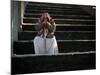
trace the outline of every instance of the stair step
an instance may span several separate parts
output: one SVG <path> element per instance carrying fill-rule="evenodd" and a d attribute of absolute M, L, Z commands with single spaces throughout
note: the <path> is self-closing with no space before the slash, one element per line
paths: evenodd
<path fill-rule="evenodd" d="M 59 10 L 59 12 L 56 8 L 57 11 L 49 9 L 48 12 L 50 14 L 54 14 L 59 15 L 64 14 L 64 15 L 68 14 L 69 15 L 74 15 L 72 14 L 77 15 L 90 15 L 84 11 L 71 10 Z M 37 10 L 35 9 L 33 10 L 29 8 L 27 9 L 26 9 L 25 13 L 31 13 L 38 14 L 42 14 L 43 13 L 45 9 L 41 10 Z"/>
<path fill-rule="evenodd" d="M 30 12 L 34 11 L 38 11 L 38 12 L 40 11 L 44 12 L 42 11 L 47 10 L 50 14 L 50 12 L 64 12 L 65 10 L 66 14 L 68 12 L 79 12 L 84 13 L 82 12 L 87 13 L 82 9 L 74 9 L 76 8 L 70 9 L 64 9 L 56 8 L 44 7 L 26 7 L 25 10 L 25 12 L 32 11 Z M 34 10 L 33 11 L 33 9 L 34 9 Z M 56 10 L 57 11 L 55 11 L 55 10 Z"/>
<path fill-rule="evenodd" d="M 59 10 L 57 11 L 62 10 L 77 10 L 81 11 L 82 9 L 78 6 L 79 7 L 74 7 L 68 8 L 67 6 L 63 7 L 58 7 L 52 6 L 54 7 L 50 6 L 45 6 L 41 7 L 43 6 L 40 6 L 36 5 L 38 6 L 34 5 L 26 5 L 25 9 L 29 9 L 30 10 L 34 9 L 45 10 Z"/>
<path fill-rule="evenodd" d="M 17 57 L 23 57 L 21 58 L 25 57 L 36 56 L 58 56 L 62 55 L 60 56 L 65 55 L 77 55 L 82 54 L 80 55 L 85 54 L 89 54 L 96 53 L 96 51 L 88 51 L 84 52 L 70 52 L 64 53 L 52 54 L 14 54 L 11 56 L 16 58 Z"/>
<path fill-rule="evenodd" d="M 87 15 L 78 15 L 80 14 L 76 15 L 69 15 L 65 14 L 67 15 L 61 14 L 60 15 L 54 14 L 50 14 L 50 16 L 56 19 L 91 19 L 89 20 L 94 19 L 95 19 L 95 17 Z M 24 17 L 31 18 L 40 18 L 41 14 L 30 13 L 26 13 L 25 12 Z"/>
<path fill-rule="evenodd" d="M 75 13 L 75 12 L 79 14 L 83 14 L 81 13 L 87 14 L 87 12 L 86 11 L 82 11 L 84 10 L 79 7 L 81 6 L 74 6 L 76 5 L 72 6 L 74 7 L 68 8 L 68 6 L 64 6 L 59 8 L 60 7 L 56 8 L 58 7 L 55 8 L 54 6 L 55 6 L 54 4 L 52 8 L 52 5 L 50 8 L 50 6 L 46 4 L 45 7 L 42 3 L 42 5 L 43 6 L 34 4 L 32 5 L 33 4 L 29 5 L 27 4 L 26 8 L 24 9 L 26 9 L 25 12 L 33 12 L 31 13 L 35 12 L 33 13 L 37 12 L 35 13 L 41 12 L 42 14 L 44 10 L 49 10 L 47 11 L 51 14 L 52 13 L 56 13 L 60 12 L 58 13 L 63 12 L 64 15 L 64 11 L 66 13 L 70 12 L 68 13 Z M 76 7 L 78 8 L 75 8 Z M 34 9 L 34 10 L 33 11 L 33 9 Z M 37 9 L 38 9 L 38 10 L 37 11 Z M 56 11 L 55 12 L 55 10 L 56 10 Z"/>
<path fill-rule="evenodd" d="M 79 41 L 70 40 L 68 41 L 58 41 L 59 54 L 60 53 L 73 52 L 82 52 L 91 51 L 95 51 L 95 41 L 91 41 L 90 39 L 90 41 L 86 40 L 88 41 L 85 41 L 81 40 L 83 41 L 79 40 L 81 41 L 77 40 Z M 17 54 L 34 54 L 34 48 L 33 41 L 16 41 L 18 42 L 14 42 L 13 45 L 14 53 Z"/>
<path fill-rule="evenodd" d="M 68 27 L 66 23 L 66 27 L 64 24 L 64 26 L 60 26 L 62 25 L 56 27 L 56 31 L 95 31 L 95 25 L 93 26 L 94 25 L 88 26 L 89 25 L 86 26 L 82 25 L 76 26 L 72 25 L 74 26 L 69 25 Z M 35 31 L 35 27 L 34 26 L 36 25 L 22 25 L 22 30 L 25 31 Z"/>
<path fill-rule="evenodd" d="M 94 40 L 95 38 L 95 32 L 87 32 L 89 31 L 85 32 L 78 32 L 72 31 L 74 32 L 62 31 L 57 31 L 59 32 L 55 32 L 56 39 L 59 40 Z M 37 32 L 28 31 L 24 31 L 22 32 L 18 32 L 18 40 L 33 40 L 34 38 L 37 34 Z"/>
<path fill-rule="evenodd" d="M 72 4 L 59 3 L 49 3 L 45 2 L 47 3 L 43 2 L 27 2 L 26 1 L 27 5 L 31 5 L 42 6 L 47 6 L 56 7 L 60 7 L 73 8 L 73 7 L 76 8 L 74 7 L 78 8 L 79 6 L 88 7 L 96 7 L 93 5 L 89 6 L 91 5 L 84 5 Z"/>
<path fill-rule="evenodd" d="M 90 20 L 82 19 L 84 20 L 78 19 L 54 19 L 56 24 L 95 24 L 95 20 Z M 38 18 L 24 18 L 23 21 L 23 23 L 34 23 L 38 22 Z"/>
<path fill-rule="evenodd" d="M 15 56 L 17 57 L 12 57 L 12 68 L 11 70 L 12 74 L 20 74 L 33 73 L 48 72 L 61 71 L 65 71 L 80 70 L 90 69 L 94 69 L 96 68 L 95 61 L 95 53 L 91 53 L 89 54 L 83 54 L 67 55 L 60 55 L 44 56 L 32 56 L 26 57 L 28 56 L 24 57 L 19 57 Z"/>
<path fill-rule="evenodd" d="M 60 8 L 50 8 L 50 7 L 35 7 L 35 6 L 34 7 L 25 7 L 25 12 L 31 11 L 31 12 L 35 10 L 35 11 L 44 11 L 44 10 L 47 10 L 48 12 L 64 12 L 64 11 L 66 12 L 69 11 L 70 12 L 74 11 L 74 12 L 82 12 L 83 11 L 85 13 L 85 11 L 82 10 L 82 9 L 78 9 L 77 8 L 75 9 L 74 7 L 73 9 L 65 9 L 63 8 L 63 9 L 60 9 Z M 35 9 L 33 10 L 33 9 Z M 55 10 L 57 10 L 55 11 Z"/>
<path fill-rule="evenodd" d="M 79 5 L 73 5 L 69 4 L 71 5 L 67 4 L 62 4 L 50 3 L 28 3 L 27 6 L 33 7 L 37 6 L 38 7 L 42 6 L 40 7 L 45 7 L 58 8 L 71 8 L 69 9 L 74 8 L 79 8 Z"/>

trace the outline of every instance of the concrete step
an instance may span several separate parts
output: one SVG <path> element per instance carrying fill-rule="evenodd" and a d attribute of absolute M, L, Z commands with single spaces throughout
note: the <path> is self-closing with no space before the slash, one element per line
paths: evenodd
<path fill-rule="evenodd" d="M 84 31 L 79 31 L 81 32 L 77 31 L 76 32 L 74 31 L 56 31 L 54 35 L 55 35 L 57 40 L 95 40 L 95 32 L 93 31 L 86 31 L 88 32 Z M 23 32 L 18 32 L 18 40 L 33 40 L 34 38 L 37 34 L 37 32 L 35 31 L 21 31 Z"/>
<path fill-rule="evenodd" d="M 75 5 L 67 4 L 62 4 L 50 3 L 37 3 L 33 2 L 35 3 L 27 3 L 27 6 L 30 7 L 48 7 L 55 8 L 59 8 L 63 9 L 64 7 L 64 9 L 68 8 L 72 9 L 70 8 L 80 8 L 79 5 Z"/>
<path fill-rule="evenodd" d="M 50 11 L 51 12 L 65 12 L 63 11 L 68 12 L 66 11 L 73 12 L 71 11 L 78 12 L 84 12 L 84 13 L 86 12 L 82 9 L 79 9 L 75 8 L 71 9 L 61 8 L 63 9 L 58 8 L 54 8 L 46 7 L 40 7 L 42 6 L 38 7 L 39 6 L 35 7 L 36 6 L 32 7 L 27 7 L 26 5 L 25 12 L 32 11 L 36 10 L 34 11 L 42 11 L 47 10 L 49 12 Z M 55 11 L 55 10 L 56 10 L 57 11 Z M 33 10 L 33 9 L 34 9 L 34 10 Z"/>
<path fill-rule="evenodd" d="M 52 13 L 58 13 L 59 11 L 59 13 L 63 12 L 64 15 L 64 11 L 66 13 L 70 12 L 68 13 L 76 13 L 74 12 L 81 14 L 79 13 L 83 14 L 81 13 L 87 14 L 87 12 L 83 11 L 84 10 L 79 7 L 81 6 L 75 5 L 67 5 L 67 3 L 65 7 L 65 5 L 63 6 L 57 5 L 56 7 L 56 4 L 53 4 L 53 6 L 49 4 L 37 4 L 33 3 L 35 4 L 27 4 L 25 10 L 25 12 L 33 12 L 31 13 L 35 12 L 34 13 L 36 12 L 37 13 L 41 11 L 43 13 L 44 10 L 49 10 L 47 11 L 51 14 Z M 84 6 L 83 5 L 83 7 L 84 7 Z M 88 7 L 88 6 L 87 5 L 87 7 Z M 34 10 L 33 11 L 33 9 L 34 9 Z M 37 11 L 37 9 L 38 9 L 38 10 Z M 56 10 L 56 11 L 55 12 L 55 10 Z"/>
<path fill-rule="evenodd" d="M 56 24 L 92 24 L 93 25 L 94 24 L 95 26 L 95 20 L 91 20 L 81 19 L 54 19 Z M 38 18 L 24 18 L 23 21 L 23 23 L 36 23 L 38 20 Z"/>
<path fill-rule="evenodd" d="M 44 56 L 30 56 L 24 55 L 25 57 L 18 55 L 17 55 L 13 57 L 12 56 L 12 61 L 11 68 L 12 68 L 11 70 L 12 74 L 19 74 L 34 73 L 49 72 L 61 71 L 65 71 L 80 70 L 95 69 L 96 67 L 95 59 L 96 61 L 95 57 L 95 53 L 87 53 L 89 54 L 85 53 L 87 54 L 83 53 L 85 54 L 76 54 L 60 55 Z"/>
<path fill-rule="evenodd" d="M 39 6 L 41 7 L 36 6 L 32 7 L 27 7 L 26 5 L 25 10 L 25 12 L 32 11 L 37 10 L 44 11 L 42 10 L 47 10 L 49 13 L 49 11 L 51 12 L 62 12 L 66 11 L 64 12 L 69 11 L 73 11 L 82 12 L 83 10 L 82 9 L 74 8 L 73 9 L 67 8 L 55 8 L 47 7 L 43 7 Z M 34 9 L 35 10 L 33 10 L 33 9 Z M 56 10 L 57 11 L 55 11 L 55 10 Z M 84 12 L 85 12 L 85 11 L 84 10 Z"/>
<path fill-rule="evenodd" d="M 86 25 L 88 24 L 84 25 L 86 24 L 80 25 L 76 25 L 78 24 L 72 25 L 71 24 L 67 26 L 67 24 L 63 25 L 62 23 L 62 26 L 60 25 L 56 27 L 56 31 L 95 31 L 95 25 Z M 34 26 L 36 25 L 22 25 L 22 30 L 25 31 L 35 31 L 35 27 Z"/>
<path fill-rule="evenodd" d="M 63 7 L 67 6 L 67 8 L 76 7 L 81 6 L 85 6 L 83 7 L 87 6 L 90 7 L 90 5 L 84 5 L 72 4 L 68 4 L 64 3 L 66 4 L 62 3 L 52 3 L 48 2 L 50 3 L 46 2 L 25 2 L 29 5 L 32 5 L 43 6 L 47 5 L 59 7 Z M 92 4 L 91 7 L 94 7 Z"/>
<path fill-rule="evenodd" d="M 91 51 L 95 51 L 95 40 L 64 40 L 66 41 L 62 40 L 57 40 L 59 51 L 59 53 L 75 52 L 80 52 Z M 14 54 L 34 54 L 34 46 L 33 41 L 15 41 L 17 42 L 13 42 L 13 50 Z"/>
<path fill-rule="evenodd" d="M 95 17 L 87 15 L 78 15 L 80 14 L 75 15 L 71 15 L 65 14 L 67 15 L 62 14 L 58 15 L 53 13 L 54 14 L 51 14 L 49 15 L 55 19 L 88 19 L 92 20 L 93 19 L 94 21 Z M 25 12 L 24 17 L 31 18 L 40 18 L 41 14 L 36 14 L 32 12 L 33 13 L 26 13 Z"/>
<path fill-rule="evenodd" d="M 52 9 L 52 10 L 50 9 L 48 11 L 49 14 L 57 14 L 57 15 L 63 14 L 66 15 L 66 14 L 73 15 L 73 14 L 75 15 L 76 14 L 76 15 L 89 15 L 87 12 L 83 11 L 76 10 L 74 9 L 74 10 L 68 9 L 68 10 L 58 10 L 56 9 L 57 11 L 56 11 Z M 25 13 L 33 13 L 36 14 L 37 12 L 38 14 L 42 14 L 44 12 L 45 9 L 40 10 L 37 8 L 37 9 L 35 9 L 33 8 L 33 9 L 27 8 L 26 10 Z M 33 9 L 34 9 L 34 10 Z M 38 9 L 38 10 L 37 9 Z"/>
<path fill-rule="evenodd" d="M 82 9 L 78 6 L 79 7 L 74 7 L 68 8 L 67 6 L 63 7 L 59 7 L 51 6 L 43 6 L 43 7 L 39 5 L 26 5 L 25 9 L 29 9 L 30 10 L 34 9 L 45 10 L 57 10 L 58 11 L 63 10 L 61 11 L 68 10 L 77 10 L 81 11 Z"/>

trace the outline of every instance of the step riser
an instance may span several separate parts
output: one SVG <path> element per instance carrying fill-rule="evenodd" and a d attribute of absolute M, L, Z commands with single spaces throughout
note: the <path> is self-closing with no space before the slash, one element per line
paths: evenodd
<path fill-rule="evenodd" d="M 84 54 L 80 55 L 81 54 L 77 55 L 70 55 L 54 56 L 37 56 L 23 57 L 25 58 L 21 57 L 12 58 L 12 74 L 19 74 L 32 73 L 47 72 L 61 71 L 65 71 L 78 70 L 93 69 L 97 68 L 96 67 L 95 62 L 95 54 Z"/>
<path fill-rule="evenodd" d="M 56 7 L 67 7 L 67 8 L 71 8 L 73 7 L 76 8 L 80 6 L 84 6 L 84 5 L 75 5 L 75 4 L 64 4 L 65 3 L 61 4 L 61 3 L 42 3 L 42 2 L 28 2 L 27 5 L 31 5 L 32 6 L 32 5 L 36 5 L 36 6 L 52 6 L 52 7 L 55 7 L 56 6 Z M 86 6 L 90 7 L 89 5 L 85 5 Z M 91 7 L 92 7 L 92 6 Z"/>
<path fill-rule="evenodd" d="M 90 41 L 86 42 L 82 41 L 84 42 L 76 41 L 78 42 L 74 41 L 75 42 L 72 41 L 68 42 L 70 41 L 66 42 L 58 42 L 59 52 L 60 53 L 73 52 L 81 52 L 90 51 L 94 51 L 95 49 L 95 41 Z M 15 55 L 16 54 L 34 54 L 34 47 L 33 42 L 14 42 L 13 47 Z"/>
<path fill-rule="evenodd" d="M 60 53 L 73 52 L 78 52 L 76 51 L 80 52 L 83 51 L 81 52 L 88 51 L 95 51 L 95 42 L 90 42 L 92 41 L 88 42 L 58 42 L 59 51 Z"/>
<path fill-rule="evenodd" d="M 46 8 L 47 9 L 50 14 L 50 12 L 54 13 L 52 12 L 56 13 L 59 12 L 60 13 L 64 13 L 65 10 L 65 13 L 70 12 L 76 12 L 87 13 L 82 11 L 84 10 L 78 9 L 73 9 L 75 8 L 71 9 L 59 9 L 51 8 L 47 8 L 34 7 L 33 8 L 27 7 L 25 11 L 26 12 L 37 12 L 35 11 L 39 12 L 43 12 Z M 33 9 L 34 9 L 34 10 L 33 11 Z M 56 11 L 55 12 L 55 10 L 56 10 Z"/>
<path fill-rule="evenodd" d="M 94 40 L 95 38 L 95 32 L 55 32 L 55 34 L 53 35 L 55 35 L 57 40 Z M 33 40 L 34 38 L 37 34 L 37 32 L 19 32 L 18 35 L 18 40 Z"/>
<path fill-rule="evenodd" d="M 57 26 L 56 29 L 56 31 L 95 31 L 95 26 Z M 25 31 L 36 31 L 34 25 L 22 25 L 22 29 Z"/>
<path fill-rule="evenodd" d="M 52 17 L 56 19 L 85 19 L 94 20 L 95 18 L 96 17 L 89 16 L 85 17 L 84 15 L 74 15 L 76 16 L 69 15 L 65 15 L 59 16 L 61 15 L 50 14 L 51 16 Z M 41 15 L 35 14 L 29 15 L 31 14 L 25 14 L 24 17 L 31 18 L 35 18 L 33 17 L 37 18 L 40 18 Z"/>
<path fill-rule="evenodd" d="M 28 43 L 25 43 L 15 42 L 13 43 L 13 47 L 14 51 L 13 49 L 14 54 L 34 54 L 35 52 L 34 51 L 34 47 L 32 42 Z"/>
<path fill-rule="evenodd" d="M 52 6 L 54 7 L 50 6 L 43 6 L 39 5 L 41 6 L 35 5 L 28 5 L 27 4 L 26 9 L 51 9 L 64 10 L 80 10 L 80 7 L 71 7 L 69 8 L 68 6 L 62 7 L 56 7 Z"/>
<path fill-rule="evenodd" d="M 68 5 L 63 5 L 51 4 L 27 4 L 27 7 L 48 7 L 53 8 L 57 8 L 61 9 L 59 8 L 64 9 L 69 9 L 67 8 L 71 9 L 76 8 L 77 9 L 81 8 L 77 5 L 70 5 L 66 4 Z"/>
<path fill-rule="evenodd" d="M 48 11 L 49 15 L 50 14 L 62 15 L 60 14 L 67 15 L 65 14 L 70 15 L 90 15 L 87 13 L 75 11 L 70 11 L 66 12 L 68 11 L 64 12 L 54 12 L 50 11 L 52 12 Z M 36 10 L 32 11 L 33 12 L 32 13 L 37 14 L 42 14 L 44 10 L 39 11 L 41 10 L 35 11 Z M 28 12 L 29 13 L 31 13 L 32 12 Z M 28 10 L 29 10 L 29 9 L 28 8 Z"/>
<path fill-rule="evenodd" d="M 30 8 L 32 7 L 26 7 L 26 8 L 25 12 L 29 12 L 38 11 L 44 11 L 46 9 L 49 11 L 47 12 L 65 12 L 63 11 L 68 12 L 82 12 L 83 14 L 83 10 L 79 9 L 73 9 L 75 8 L 71 9 L 61 9 L 57 8 L 59 9 L 53 8 L 47 8 L 36 7 Z M 34 10 L 33 11 L 33 9 L 34 9 Z M 55 10 L 56 10 L 57 11 L 55 11 Z M 85 13 L 85 12 L 84 11 L 84 13 Z"/>
<path fill-rule="evenodd" d="M 90 24 L 95 25 L 95 20 L 91 21 L 83 20 L 85 21 L 81 20 L 76 20 L 72 19 L 74 20 L 70 20 L 64 19 L 66 20 L 55 20 L 55 23 L 58 24 L 88 24 L 92 25 Z M 23 19 L 23 23 L 36 23 L 38 20 L 39 19 Z"/>

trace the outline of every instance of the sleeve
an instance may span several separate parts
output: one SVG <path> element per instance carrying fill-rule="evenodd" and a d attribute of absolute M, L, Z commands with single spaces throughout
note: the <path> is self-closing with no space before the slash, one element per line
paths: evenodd
<path fill-rule="evenodd" d="M 55 32 L 56 28 L 56 26 L 55 22 L 51 22 L 53 23 L 49 23 L 48 30 L 50 33 Z"/>
<path fill-rule="evenodd" d="M 35 28 L 36 31 L 40 31 L 41 30 L 41 26 L 40 23 L 36 23 Z"/>

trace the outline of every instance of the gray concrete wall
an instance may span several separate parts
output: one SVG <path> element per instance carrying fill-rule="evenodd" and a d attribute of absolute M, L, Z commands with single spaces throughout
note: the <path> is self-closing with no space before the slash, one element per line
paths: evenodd
<path fill-rule="evenodd" d="M 22 30 L 20 29 L 21 21 L 21 3 L 22 2 L 18 1 L 11 0 L 11 53 L 13 56 L 13 41 L 17 41 L 18 39 L 18 31 Z"/>
<path fill-rule="evenodd" d="M 11 36 L 13 41 L 17 41 L 18 39 L 18 31 L 20 31 L 21 19 L 21 2 L 20 1 L 16 1 L 12 0 L 11 3 L 11 27 L 12 31 L 11 29 L 12 35 Z"/>

